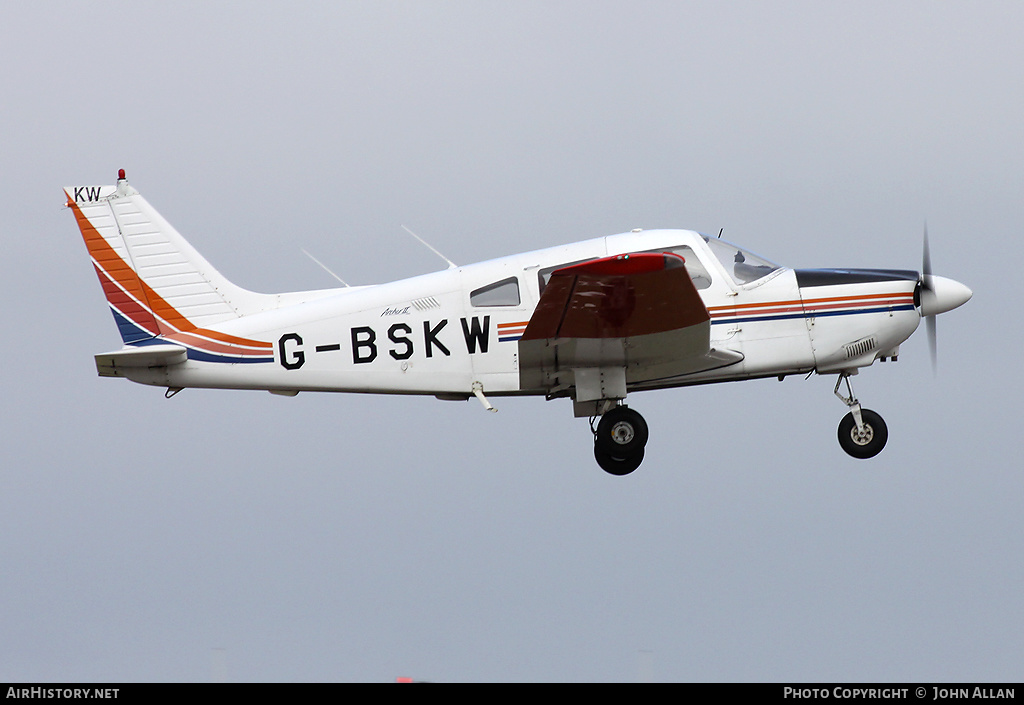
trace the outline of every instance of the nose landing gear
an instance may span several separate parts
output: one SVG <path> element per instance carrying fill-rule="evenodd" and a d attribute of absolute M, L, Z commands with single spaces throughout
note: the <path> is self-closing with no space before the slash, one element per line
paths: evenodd
<path fill-rule="evenodd" d="M 848 373 L 840 373 L 833 393 L 851 410 L 840 422 L 837 433 L 839 442 L 844 451 L 854 458 L 863 459 L 874 457 L 882 451 L 887 441 L 887 427 L 881 416 L 875 412 L 861 407 L 853 392 Z M 840 393 L 839 388 L 844 381 L 846 385 L 847 397 Z"/>
<path fill-rule="evenodd" d="M 602 415 L 596 429 L 591 424 L 595 440 L 594 452 L 595 458 L 602 469 L 613 475 L 622 476 L 633 472 L 643 461 L 644 449 L 649 437 L 648 426 L 642 416 L 634 410 L 623 405 L 614 407 Z"/>
<path fill-rule="evenodd" d="M 643 461 L 645 449 L 649 436 L 648 424 L 639 413 L 623 404 L 610 409 L 601 416 L 595 428 L 595 417 L 591 417 L 591 429 L 594 435 L 594 455 L 599 466 L 610 474 L 618 476 L 628 475 L 637 469 Z M 885 447 L 888 437 L 887 427 L 881 416 L 872 410 L 862 408 L 852 389 L 849 373 L 840 373 L 833 393 L 850 409 L 839 424 L 837 433 L 839 444 L 848 455 L 860 459 L 867 459 L 878 455 Z M 840 393 L 840 388 L 845 382 L 846 394 Z"/>

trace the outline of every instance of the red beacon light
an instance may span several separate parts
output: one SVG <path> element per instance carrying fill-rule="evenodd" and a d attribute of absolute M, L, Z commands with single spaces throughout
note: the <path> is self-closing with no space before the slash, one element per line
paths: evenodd
<path fill-rule="evenodd" d="M 126 178 L 125 169 L 121 168 L 123 169 L 119 169 L 118 174 L 118 179 L 121 180 L 125 180 Z"/>

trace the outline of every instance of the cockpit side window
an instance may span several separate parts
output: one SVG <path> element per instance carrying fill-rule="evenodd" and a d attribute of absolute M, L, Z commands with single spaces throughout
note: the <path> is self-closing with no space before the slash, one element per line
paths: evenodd
<path fill-rule="evenodd" d="M 753 282 L 777 270 L 779 266 L 752 253 L 721 239 L 703 236 L 709 247 L 727 271 L 739 285 Z"/>
<path fill-rule="evenodd" d="M 470 302 L 473 307 L 511 306 L 517 306 L 521 302 L 519 286 L 519 281 L 515 276 L 475 289 L 470 295 Z"/>

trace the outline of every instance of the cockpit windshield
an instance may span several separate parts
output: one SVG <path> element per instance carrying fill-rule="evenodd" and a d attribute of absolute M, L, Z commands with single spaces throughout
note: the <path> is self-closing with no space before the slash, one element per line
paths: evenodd
<path fill-rule="evenodd" d="M 726 270 L 738 284 L 745 284 L 753 282 L 777 270 L 779 266 L 752 253 L 721 239 L 702 235 L 711 250 Z"/>

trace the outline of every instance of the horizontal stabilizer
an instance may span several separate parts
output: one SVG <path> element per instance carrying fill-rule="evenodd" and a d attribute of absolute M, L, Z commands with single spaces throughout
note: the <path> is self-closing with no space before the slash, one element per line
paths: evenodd
<path fill-rule="evenodd" d="M 152 345 L 142 347 L 128 348 L 113 352 L 104 353 L 95 355 L 95 359 L 99 376 L 114 377 L 124 377 L 118 370 L 126 368 L 143 368 L 164 367 L 184 362 L 187 358 L 187 348 L 175 345 Z"/>

